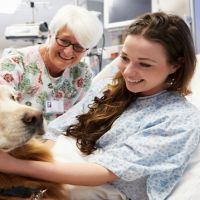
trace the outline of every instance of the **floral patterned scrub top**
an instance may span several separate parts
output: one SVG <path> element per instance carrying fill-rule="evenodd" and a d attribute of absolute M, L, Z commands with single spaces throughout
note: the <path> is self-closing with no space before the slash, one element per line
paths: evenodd
<path fill-rule="evenodd" d="M 199 145 L 200 135 L 200 113 L 198 109 L 189 102 L 182 96 L 176 92 L 163 91 L 155 95 L 144 97 L 140 97 L 125 110 L 117 120 L 113 124 L 110 130 L 105 133 L 97 142 L 97 147 L 101 150 L 95 154 L 90 156 L 89 162 L 93 162 L 107 168 L 119 177 L 120 179 L 110 184 L 126 195 L 128 199 L 135 200 L 164 200 L 168 197 L 180 179 L 188 163 L 190 158 Z M 101 96 L 99 89 L 103 83 L 98 83 L 96 87 L 92 87 L 86 96 L 77 104 L 70 109 L 64 114 L 50 123 L 46 134 L 47 138 L 55 139 L 62 131 L 65 131 L 70 124 L 74 124 L 77 120 L 75 115 L 87 112 L 88 108 L 88 103 L 96 96 Z"/>
<path fill-rule="evenodd" d="M 39 45 L 16 49 L 9 53 L 0 60 L 0 84 L 8 84 L 15 88 L 18 92 L 18 101 L 24 104 L 35 107 L 44 112 L 44 115 L 48 122 L 54 119 L 62 113 L 57 112 L 46 112 L 45 107 L 46 101 L 50 101 L 54 100 L 58 102 L 62 102 L 62 110 L 66 111 L 68 109 L 82 98 L 90 87 L 92 75 L 91 71 L 85 63 L 81 62 L 74 66 L 66 69 L 60 77 L 54 78 L 50 76 L 41 56 L 39 50 Z"/>

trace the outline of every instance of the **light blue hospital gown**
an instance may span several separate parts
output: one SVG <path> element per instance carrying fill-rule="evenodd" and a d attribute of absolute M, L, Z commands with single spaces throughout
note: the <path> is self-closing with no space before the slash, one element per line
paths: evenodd
<path fill-rule="evenodd" d="M 134 104 L 133 102 L 113 124 L 111 129 L 99 139 L 97 145 L 102 151 L 96 155 L 92 156 L 90 161 L 105 167 L 121 178 L 111 184 L 132 200 L 162 200 L 166 199 L 181 177 L 190 157 L 197 147 L 199 143 L 200 131 L 200 115 L 198 110 L 183 97 L 175 92 L 164 91 L 160 93 L 152 96 L 138 98 Z M 77 121 L 74 116 L 83 112 L 87 111 L 87 102 L 91 100 L 95 94 L 99 89 L 97 83 L 97 87 L 92 89 L 84 99 L 68 111 L 67 113 L 53 121 L 49 126 L 49 130 L 47 135 L 56 134 L 66 130 L 67 126 Z"/>

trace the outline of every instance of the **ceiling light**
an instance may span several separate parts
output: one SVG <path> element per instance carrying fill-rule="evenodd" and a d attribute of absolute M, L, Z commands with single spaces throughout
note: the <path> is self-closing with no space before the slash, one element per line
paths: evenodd
<path fill-rule="evenodd" d="M 20 5 L 21 1 L 22 0 L 7 0 L 5 1 L 0 6 L 0 13 L 7 14 L 11 14 L 15 13 L 16 10 L 19 5 Z"/>

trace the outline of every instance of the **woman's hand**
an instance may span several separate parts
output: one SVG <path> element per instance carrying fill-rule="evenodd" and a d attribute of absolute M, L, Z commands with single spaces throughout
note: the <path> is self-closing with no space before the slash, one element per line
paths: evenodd
<path fill-rule="evenodd" d="M 0 151 L 0 172 L 8 173 L 12 172 L 10 171 L 14 166 L 16 158 L 13 157 L 7 153 L 3 151 Z"/>

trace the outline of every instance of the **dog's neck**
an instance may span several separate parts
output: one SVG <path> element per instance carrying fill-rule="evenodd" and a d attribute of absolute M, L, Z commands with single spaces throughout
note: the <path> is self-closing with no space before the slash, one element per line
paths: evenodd
<path fill-rule="evenodd" d="M 19 187 L 15 187 L 17 188 L 4 189 L 0 189 L 0 196 L 15 197 L 26 198 L 30 198 L 32 200 L 40 200 L 42 199 L 44 195 L 47 190 L 47 189 L 42 190 L 29 188 Z"/>

